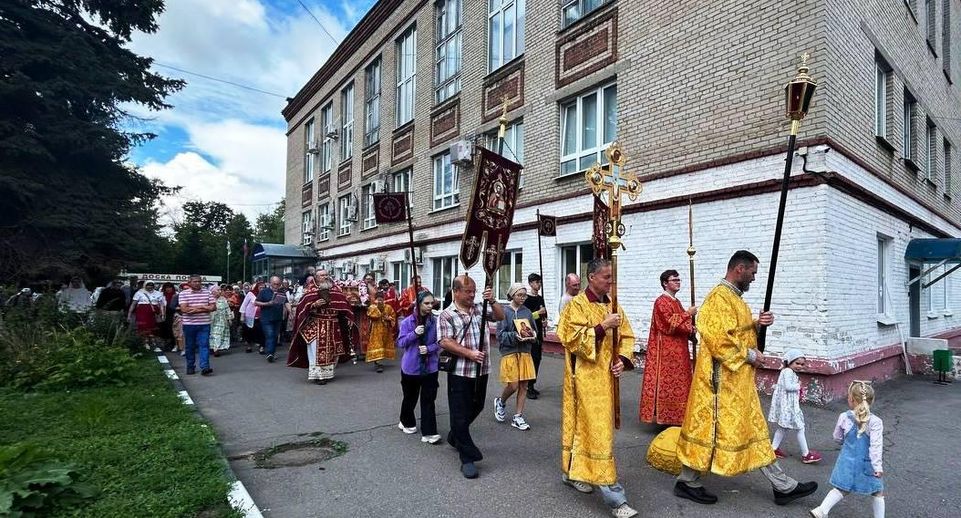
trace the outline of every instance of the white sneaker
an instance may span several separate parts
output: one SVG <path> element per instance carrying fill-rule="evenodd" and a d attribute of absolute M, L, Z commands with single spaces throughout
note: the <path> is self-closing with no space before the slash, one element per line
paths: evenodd
<path fill-rule="evenodd" d="M 634 509 L 630 507 L 626 502 L 618 507 L 611 510 L 613 516 L 617 518 L 630 518 L 638 515 L 638 512 Z"/>
<path fill-rule="evenodd" d="M 406 434 L 412 434 L 416 432 L 416 427 L 405 427 L 400 421 L 397 426 L 398 428 Z"/>
<path fill-rule="evenodd" d="M 593 492 L 593 488 L 591 485 L 584 482 L 570 479 L 563 475 L 562 480 L 564 484 L 569 486 L 582 493 L 588 494 Z"/>
<path fill-rule="evenodd" d="M 437 444 L 440 440 L 442 436 L 434 434 L 436 435 L 422 436 L 421 441 L 425 443 L 433 444 Z"/>
<path fill-rule="evenodd" d="M 161 348 L 159 347 L 155 347 L 152 352 L 159 353 L 163 352 Z"/>
<path fill-rule="evenodd" d="M 506 410 L 501 398 L 497 397 L 494 400 L 494 415 L 495 419 L 499 422 L 506 422 Z"/>
<path fill-rule="evenodd" d="M 828 515 L 821 510 L 819 506 L 816 508 L 810 510 L 810 515 L 815 518 L 827 518 Z"/>
<path fill-rule="evenodd" d="M 515 414 L 512 419 L 511 425 L 516 428 L 521 429 L 519 430 L 526 431 L 530 429 L 530 427 L 521 414 Z"/>

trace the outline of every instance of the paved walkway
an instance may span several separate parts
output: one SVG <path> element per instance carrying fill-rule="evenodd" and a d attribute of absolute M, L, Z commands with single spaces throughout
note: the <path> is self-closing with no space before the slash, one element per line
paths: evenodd
<path fill-rule="evenodd" d="M 559 482 L 560 384 L 563 365 L 561 357 L 545 355 L 539 387 L 543 398 L 528 403 L 526 418 L 533 428 L 526 433 L 494 420 L 490 410 L 481 415 L 471 430 L 486 459 L 479 464 L 481 478 L 471 481 L 461 477 L 456 452 L 448 446 L 421 444 L 419 434 L 405 435 L 396 428 L 401 395 L 398 364 L 389 362 L 384 374 L 376 374 L 372 365 L 340 365 L 335 381 L 323 387 L 306 382 L 306 370 L 285 367 L 286 347 L 279 352 L 277 363 L 269 364 L 259 355 L 235 347 L 226 355 L 213 359 L 214 377 L 183 376 L 183 358 L 167 355 L 202 413 L 212 423 L 234 470 L 267 517 L 466 516 L 503 517 L 609 516 L 598 494 L 582 495 Z M 905 378 L 879 386 L 875 412 L 885 420 L 885 461 L 888 517 L 961 517 L 961 491 L 958 487 L 961 382 L 943 388 L 919 378 Z M 616 451 L 619 473 L 631 504 L 647 517 L 803 517 L 830 490 L 827 482 L 838 451 L 830 436 L 840 407 L 805 408 L 810 446 L 825 453 L 821 465 L 802 465 L 795 456 L 781 462 L 787 472 L 798 479 L 819 481 L 818 494 L 785 507 L 774 506 L 770 486 L 758 472 L 731 479 L 710 476 L 706 484 L 721 497 L 717 506 L 702 506 L 672 496 L 672 477 L 646 466 L 645 453 L 656 430 L 636 423 L 640 374 L 628 372 L 622 380 L 623 429 L 617 434 Z M 349 444 L 347 454 L 318 464 L 260 470 L 247 456 L 260 449 L 307 439 L 318 432 Z M 849 497 L 836 507 L 831 518 L 871 516 L 869 499 Z M 443 373 L 437 404 L 440 434 L 449 430 L 445 382 Z M 502 388 L 492 374 L 488 388 L 489 400 Z M 796 453 L 796 445 L 789 440 L 785 448 Z"/>

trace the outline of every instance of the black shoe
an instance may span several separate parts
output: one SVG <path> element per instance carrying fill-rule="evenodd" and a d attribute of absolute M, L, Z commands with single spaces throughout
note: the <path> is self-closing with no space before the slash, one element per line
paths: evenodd
<path fill-rule="evenodd" d="M 717 502 L 717 496 L 707 492 L 703 487 L 691 487 L 684 483 L 680 482 L 676 482 L 674 488 L 674 494 L 679 497 L 691 500 L 697 503 L 709 505 Z"/>
<path fill-rule="evenodd" d="M 775 501 L 776 505 L 785 505 L 797 499 L 808 496 L 816 492 L 818 488 L 818 484 L 812 481 L 810 482 L 799 482 L 795 489 L 793 491 L 785 493 L 774 490 Z"/>
<path fill-rule="evenodd" d="M 539 392 L 533 391 L 528 390 L 527 395 L 527 399 L 532 400 L 537 400 L 539 396 Z"/>
<path fill-rule="evenodd" d="M 269 363 L 273 363 L 274 361 L 274 355 L 272 354 L 268 354 L 266 357 L 267 362 Z"/>
<path fill-rule="evenodd" d="M 191 368 L 188 368 L 186 371 L 186 375 L 194 375 L 195 373 L 195 369 Z"/>
<path fill-rule="evenodd" d="M 477 478 L 479 474 L 477 468 L 473 462 L 470 462 L 462 464 L 461 470 L 464 477 L 469 479 L 473 479 Z"/>
<path fill-rule="evenodd" d="M 264 346 L 263 348 L 262 346 L 258 348 L 258 353 L 262 355 L 265 354 Z"/>
<path fill-rule="evenodd" d="M 245 353 L 250 353 L 252 352 L 252 348 L 250 346 L 246 346 L 245 351 Z"/>
<path fill-rule="evenodd" d="M 382 373 L 384 369 L 383 370 L 383 366 L 379 365 L 377 365 L 375 370 L 376 370 L 377 373 Z"/>
<path fill-rule="evenodd" d="M 213 370 L 211 368 L 201 369 L 201 375 L 204 376 L 208 376 L 213 374 Z"/>
<path fill-rule="evenodd" d="M 457 449 L 457 447 L 454 436 L 453 436 L 452 432 L 449 432 L 447 436 L 447 442 L 452 448 Z"/>

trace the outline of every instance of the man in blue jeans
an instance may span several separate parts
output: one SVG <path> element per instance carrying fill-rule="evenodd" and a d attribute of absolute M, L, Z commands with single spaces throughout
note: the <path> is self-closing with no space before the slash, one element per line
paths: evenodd
<path fill-rule="evenodd" d="M 267 287 L 260 291 L 254 303 L 260 308 L 260 320 L 265 340 L 266 358 L 268 362 L 273 362 L 275 352 L 279 338 L 283 320 L 284 307 L 287 301 L 286 293 L 282 289 L 282 279 L 278 276 L 272 276 Z"/>
<path fill-rule="evenodd" d="M 201 375 L 208 376 L 213 372 L 209 362 L 209 338 L 211 318 L 210 313 L 216 309 L 216 301 L 212 295 L 202 287 L 202 277 L 198 275 L 191 275 L 188 282 L 189 288 L 178 294 L 179 305 L 182 316 L 184 337 L 185 341 L 186 374 L 191 375 L 195 373 L 195 356 L 199 348 Z"/>

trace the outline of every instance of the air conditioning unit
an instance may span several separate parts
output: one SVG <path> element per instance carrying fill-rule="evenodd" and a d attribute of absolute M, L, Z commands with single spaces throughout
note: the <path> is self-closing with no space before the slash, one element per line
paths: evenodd
<path fill-rule="evenodd" d="M 348 273 L 354 273 L 356 264 L 352 261 L 344 261 L 341 267 L 343 272 Z"/>
<path fill-rule="evenodd" d="M 325 139 L 338 140 L 339 136 L 337 129 L 333 126 L 325 126 Z"/>
<path fill-rule="evenodd" d="M 453 164 L 464 165 L 468 165 L 472 162 L 473 148 L 473 144 L 467 140 L 460 140 L 451 144 L 450 149 L 451 160 Z"/>
<path fill-rule="evenodd" d="M 358 208 L 356 204 L 352 204 L 347 206 L 347 220 L 351 222 L 358 222 Z"/>
<path fill-rule="evenodd" d="M 381 259 L 371 258 L 369 266 L 369 271 L 383 272 L 385 267 L 385 261 Z"/>
<path fill-rule="evenodd" d="M 416 257 L 414 262 L 419 266 L 423 265 L 423 252 L 421 249 L 417 249 Z M 404 250 L 405 262 L 411 263 L 411 251 L 409 248 Z"/>
<path fill-rule="evenodd" d="M 307 152 L 311 154 L 319 154 L 320 150 L 320 144 L 315 137 L 308 144 L 307 148 Z"/>
<path fill-rule="evenodd" d="M 374 180 L 369 184 L 371 193 L 378 193 L 383 192 L 384 182 L 380 180 Z"/>

